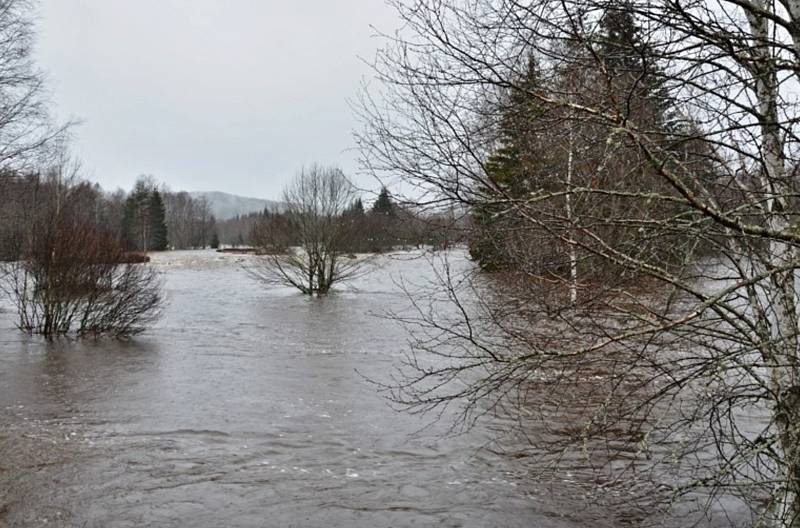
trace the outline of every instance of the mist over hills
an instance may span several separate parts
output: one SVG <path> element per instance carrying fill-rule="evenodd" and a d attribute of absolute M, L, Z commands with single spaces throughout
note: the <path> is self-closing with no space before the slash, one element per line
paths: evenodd
<path fill-rule="evenodd" d="M 249 213 L 261 211 L 266 208 L 280 208 L 280 202 L 250 197 L 245 197 L 223 192 L 214 191 L 210 192 L 191 192 L 189 193 L 192 198 L 204 198 L 209 202 L 212 212 L 217 219 L 224 220 L 232 218 L 238 215 L 245 215 Z"/>

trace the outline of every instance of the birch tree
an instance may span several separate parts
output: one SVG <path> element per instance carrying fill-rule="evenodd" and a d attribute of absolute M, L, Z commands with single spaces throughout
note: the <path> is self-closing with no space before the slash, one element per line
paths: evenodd
<path fill-rule="evenodd" d="M 9 259 L 19 250 L 17 238 L 28 213 L 17 192 L 24 177 L 34 172 L 45 162 L 50 162 L 58 157 L 63 148 L 63 141 L 69 125 L 55 126 L 49 116 L 44 76 L 35 66 L 33 58 L 34 35 L 32 5 L 28 0 L 0 0 L 0 201 L 0 253 Z"/>
<path fill-rule="evenodd" d="M 483 295 L 465 297 L 465 280 L 455 280 L 446 264 L 441 273 L 444 298 L 459 308 L 449 317 L 420 307 L 417 316 L 399 316 L 417 336 L 401 383 L 391 388 L 394 399 L 415 411 L 460 404 L 467 424 L 485 412 L 513 412 L 522 421 L 535 415 L 572 423 L 557 434 L 528 434 L 541 465 L 580 461 L 605 477 L 603 489 L 649 480 L 642 502 L 669 506 L 700 497 L 709 511 L 722 508 L 732 496 L 752 508 L 755 526 L 800 527 L 800 397 L 796 269 L 798 265 L 797 194 L 797 74 L 800 69 L 800 9 L 796 2 L 756 0 L 627 1 L 410 0 L 393 2 L 405 24 L 377 57 L 374 70 L 383 87 L 381 103 L 364 92 L 361 108 L 365 129 L 359 136 L 364 166 L 379 175 L 401 175 L 418 191 L 413 198 L 422 203 L 492 204 L 498 215 L 517 219 L 509 229 L 545 243 L 528 244 L 517 254 L 534 260 L 543 245 L 577 248 L 580 272 L 576 295 L 569 294 L 570 275 L 521 274 L 503 283 L 481 280 L 473 286 Z M 494 153 L 498 93 L 524 91 L 553 118 L 536 133 L 556 136 L 566 126 L 571 157 L 568 186 L 535 185 L 517 196 L 492 180 L 489 161 Z M 610 17 L 632 17 L 641 29 L 638 40 L 624 45 L 602 26 Z M 639 102 L 649 77 L 664 87 L 647 98 L 670 108 L 663 123 Z M 539 60 L 545 89 L 530 90 L 521 84 L 531 54 Z M 589 72 L 591 84 L 558 82 L 563 71 Z M 575 148 L 579 137 L 603 154 L 588 157 Z M 652 70 L 637 72 L 628 66 L 636 60 Z M 569 306 L 551 299 L 574 299 Z M 632 498 L 619 507 L 633 508 Z"/>

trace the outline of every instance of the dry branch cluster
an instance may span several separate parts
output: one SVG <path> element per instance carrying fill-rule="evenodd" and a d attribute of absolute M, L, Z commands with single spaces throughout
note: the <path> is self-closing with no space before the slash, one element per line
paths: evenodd
<path fill-rule="evenodd" d="M 434 311 L 419 299 L 417 317 L 403 316 L 417 340 L 393 393 L 397 402 L 419 410 L 460 403 L 466 422 L 483 413 L 503 410 L 521 421 L 540 464 L 564 471 L 579 464 L 588 470 L 596 490 L 621 486 L 650 504 L 681 507 L 691 498 L 713 513 L 741 503 L 753 511 L 752 523 L 761 526 L 800 526 L 800 339 L 797 309 L 798 203 L 797 73 L 800 69 L 800 6 L 790 1 L 612 1 L 419 0 L 393 2 L 405 24 L 378 56 L 374 67 L 384 89 L 380 101 L 364 93 L 361 108 L 365 129 L 359 137 L 365 166 L 381 176 L 400 176 L 413 186 L 420 204 L 464 204 L 473 212 L 472 255 L 500 273 L 457 278 L 441 267 L 442 298 Z"/>
<path fill-rule="evenodd" d="M 347 258 L 347 235 L 351 233 L 346 213 L 355 200 L 355 188 L 339 169 L 314 165 L 301 171 L 284 191 L 283 198 L 284 209 L 281 214 L 265 218 L 254 235 L 254 241 L 266 255 L 262 257 L 262 263 L 250 270 L 256 277 L 266 282 L 289 285 L 308 295 L 322 295 L 328 293 L 334 284 L 351 278 L 363 269 L 363 261 Z"/>
<path fill-rule="evenodd" d="M 126 337 L 140 332 L 156 320 L 161 303 L 160 278 L 152 267 L 135 263 L 134 255 L 125 252 L 112 234 L 96 224 L 84 208 L 87 204 L 83 193 L 87 187 L 61 181 L 54 177 L 34 184 L 29 181 L 28 190 L 34 194 L 35 207 L 24 221 L 16 258 L 3 265 L 3 275 L 0 279 L 0 288 L 7 293 L 17 308 L 19 328 L 30 333 L 41 334 L 50 338 L 61 335 L 100 336 Z"/>
<path fill-rule="evenodd" d="M 138 332 L 154 320 L 160 304 L 159 279 L 152 268 L 131 264 L 132 258 L 121 250 L 119 238 L 101 225 L 108 220 L 100 205 L 106 201 L 98 188 L 80 180 L 77 175 L 77 165 L 69 161 L 66 151 L 68 125 L 54 126 L 48 112 L 42 75 L 33 64 L 32 4 L 26 0 L 0 0 L 0 200 L 0 284 L 18 310 L 18 326 L 26 331 L 52 337 L 63 334 L 127 336 Z"/>

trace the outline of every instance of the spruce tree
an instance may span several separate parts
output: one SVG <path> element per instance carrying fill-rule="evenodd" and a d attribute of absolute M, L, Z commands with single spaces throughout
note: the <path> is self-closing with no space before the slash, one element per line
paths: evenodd
<path fill-rule="evenodd" d="M 603 130 L 584 120 L 573 120 L 569 111 L 546 113 L 537 96 L 567 97 L 576 104 L 596 105 L 595 99 L 610 89 L 618 93 L 617 99 L 626 103 L 621 110 L 642 126 L 653 131 L 653 141 L 670 141 L 669 121 L 673 105 L 657 59 L 657 52 L 646 40 L 632 10 L 626 2 L 620 2 L 603 15 L 592 43 L 592 57 L 580 58 L 589 52 L 583 47 L 571 42 L 562 43 L 573 61 L 553 71 L 545 83 L 534 56 L 528 58 L 527 67 L 504 95 L 497 113 L 497 145 L 485 166 L 487 185 L 479 191 L 484 200 L 472 209 L 474 232 L 470 241 L 470 254 L 483 268 L 494 269 L 516 265 L 508 247 L 520 242 L 510 240 L 508 236 L 525 237 L 525 232 L 520 229 L 513 208 L 508 208 L 508 200 L 524 199 L 533 192 L 562 192 L 566 189 L 567 155 L 572 156 L 576 170 L 574 185 L 592 185 L 588 178 L 612 178 L 616 187 L 634 190 L 653 187 L 654 183 L 645 173 L 631 178 L 636 160 L 624 147 L 607 141 L 611 130 Z M 599 204 L 588 204 L 586 198 L 572 204 L 572 211 L 594 207 L 594 212 L 602 216 L 615 214 L 626 205 L 610 198 Z M 536 252 L 552 273 L 564 265 L 560 246 L 541 248 Z M 610 143 L 620 149 L 606 162 L 596 163 L 607 156 Z M 598 56 L 605 67 L 603 72 L 582 65 L 595 63 Z M 563 231 L 569 221 L 552 227 Z M 593 164 L 605 171 L 586 171 Z M 549 222 L 548 210 L 541 217 Z"/>
<path fill-rule="evenodd" d="M 348 210 L 347 214 L 357 217 L 363 217 L 365 213 L 363 202 L 359 196 L 353 203 Z"/>
<path fill-rule="evenodd" d="M 345 211 L 342 216 L 345 226 L 344 234 L 342 242 L 342 250 L 352 252 L 367 251 L 369 244 L 369 224 L 366 217 L 363 203 L 360 197 L 355 199 Z"/>
<path fill-rule="evenodd" d="M 168 243 L 168 232 L 166 222 L 166 214 L 164 204 L 160 194 L 157 190 L 153 190 L 150 194 L 148 204 L 149 234 L 150 238 L 149 245 L 150 249 L 157 251 L 162 251 L 167 249 Z"/>
<path fill-rule="evenodd" d="M 506 267 L 510 262 L 506 249 L 507 242 L 506 237 L 514 221 L 513 215 L 503 213 L 508 207 L 492 203 L 494 196 L 514 199 L 522 197 L 534 187 L 542 187 L 548 175 L 541 154 L 541 149 L 537 147 L 540 126 L 537 121 L 542 118 L 543 112 L 534 95 L 541 90 L 537 63 L 533 57 L 529 57 L 525 73 L 515 86 L 506 93 L 499 112 L 498 147 L 486 163 L 486 173 L 489 184 L 480 190 L 485 202 L 474 207 L 472 211 L 472 219 L 475 229 L 469 243 L 470 256 L 483 268 L 492 270 Z"/>
<path fill-rule="evenodd" d="M 646 115 L 655 127 L 662 128 L 674 103 L 665 84 L 663 72 L 658 62 L 658 51 L 643 37 L 641 27 L 634 15 L 634 11 L 629 2 L 624 1 L 606 11 L 600 21 L 595 52 L 602 61 L 620 97 L 626 100 L 629 112 L 634 113 L 638 123 Z"/>
<path fill-rule="evenodd" d="M 131 194 L 126 200 L 125 205 L 123 221 L 123 238 L 127 247 L 132 250 L 147 251 L 151 248 L 150 224 L 149 209 L 150 198 L 148 189 L 136 187 Z"/>
<path fill-rule="evenodd" d="M 121 222 L 121 243 L 124 248 L 128 250 L 135 250 L 138 246 L 134 228 L 136 211 L 135 201 L 132 196 L 128 196 L 125 200 L 124 204 L 122 221 Z"/>
<path fill-rule="evenodd" d="M 150 212 L 152 195 L 155 191 L 155 185 L 151 177 L 139 177 L 131 193 L 125 201 L 122 225 L 122 237 L 124 245 L 130 250 L 149 251 L 152 247 L 152 221 Z M 163 201 L 160 207 L 163 211 Z"/>
<path fill-rule="evenodd" d="M 388 216 L 395 216 L 394 204 L 390 194 L 386 187 L 382 187 L 377 199 L 372 208 L 372 213 L 377 215 Z"/>
<path fill-rule="evenodd" d="M 382 251 L 386 248 L 392 247 L 396 241 L 397 214 L 395 209 L 395 205 L 387 188 L 383 186 L 377 198 L 373 205 L 370 214 L 371 218 L 370 223 L 373 227 L 371 235 L 372 235 L 371 246 L 374 251 Z"/>

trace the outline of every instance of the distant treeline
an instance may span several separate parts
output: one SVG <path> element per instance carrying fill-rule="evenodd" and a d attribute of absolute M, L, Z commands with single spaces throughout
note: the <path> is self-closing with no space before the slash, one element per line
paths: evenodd
<path fill-rule="evenodd" d="M 378 253 L 394 249 L 427 246 L 446 248 L 451 244 L 463 242 L 465 216 L 454 211 L 420 212 L 395 201 L 385 186 L 370 207 L 366 209 L 361 198 L 356 198 L 339 219 L 346 226 L 337 242 L 337 250 L 352 253 Z M 246 245 L 256 247 L 268 252 L 282 252 L 292 246 L 298 245 L 301 234 L 290 228 L 286 213 L 279 209 L 262 211 L 218 223 L 220 239 L 226 245 Z"/>
<path fill-rule="evenodd" d="M 47 189 L 58 185 L 70 187 L 69 206 L 77 209 L 85 219 L 108 234 L 125 250 L 135 252 L 183 249 L 216 248 L 221 245 L 265 247 L 264 233 L 282 225 L 284 213 L 279 209 L 269 209 L 219 221 L 213 216 L 208 199 L 191 197 L 188 192 L 172 192 L 149 176 L 140 177 L 130 192 L 121 189 L 108 193 L 97 184 L 65 176 L 55 169 L 50 173 L 25 174 L 7 173 L 0 178 L 0 193 L 3 197 L 3 206 L 0 212 L 0 260 L 15 259 L 21 252 L 37 211 L 49 211 L 42 202 Z M 365 207 L 361 198 L 356 199 L 342 217 L 349 227 L 341 242 L 341 250 L 351 252 L 380 252 L 395 248 L 427 246 L 444 247 L 462 241 L 464 215 L 452 210 L 421 213 L 394 200 L 385 187 L 369 207 Z M 287 231 L 283 239 L 284 248 L 294 244 L 293 235 Z"/>
<path fill-rule="evenodd" d="M 0 195 L 4 197 L 0 216 L 0 259 L 9 260 L 20 254 L 25 243 L 26 234 L 33 222 L 37 210 L 49 211 L 41 200 L 54 187 L 69 187 L 69 204 L 52 204 L 59 207 L 69 206 L 77 208 L 88 221 L 111 236 L 124 250 L 145 252 L 155 250 L 215 247 L 219 245 L 215 219 L 208 202 L 205 198 L 193 198 L 186 192 L 172 192 L 149 176 L 140 176 L 130 193 L 120 189 L 111 193 L 106 192 L 98 185 L 60 174 L 58 168 L 46 173 L 27 174 L 7 173 L 0 176 Z"/>

